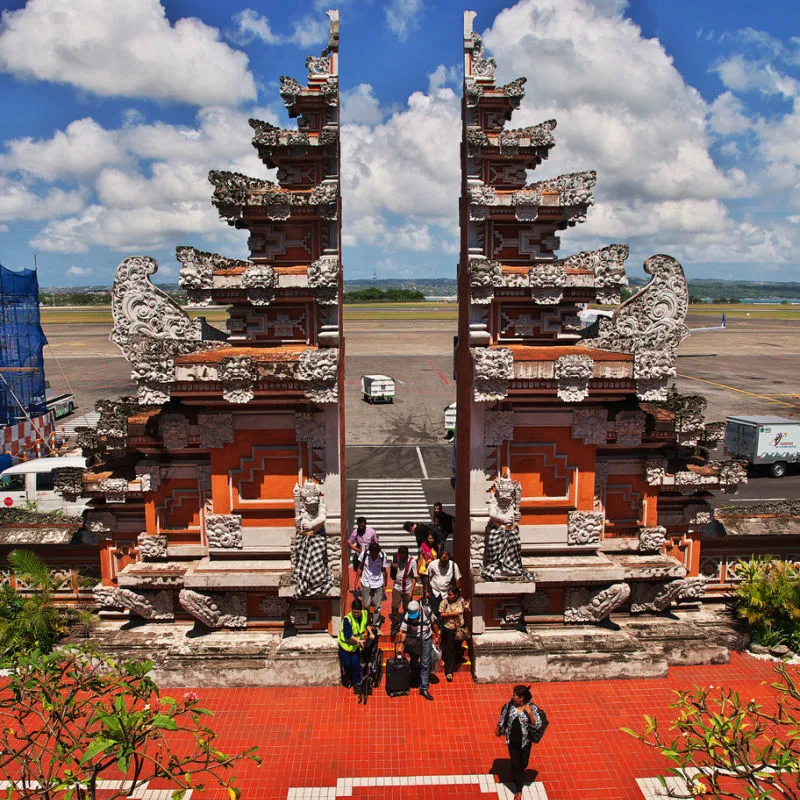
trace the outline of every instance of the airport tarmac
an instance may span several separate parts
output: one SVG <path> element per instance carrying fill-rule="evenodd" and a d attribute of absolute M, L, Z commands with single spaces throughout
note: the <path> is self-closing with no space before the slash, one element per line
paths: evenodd
<path fill-rule="evenodd" d="M 419 471 L 415 446 L 431 448 L 425 462 L 429 478 L 444 482 L 449 478 L 448 446 L 444 439 L 443 416 L 445 407 L 456 399 L 452 369 L 452 349 L 456 326 L 454 319 L 394 319 L 357 319 L 346 323 L 346 376 L 344 392 L 349 466 L 348 477 L 407 475 Z M 794 416 L 800 414 L 800 342 L 795 321 L 729 318 L 727 330 L 693 334 L 679 349 L 677 386 L 682 393 L 703 394 L 709 401 L 707 419 L 713 420 L 736 414 Z M 109 323 L 44 324 L 49 343 L 45 350 L 45 371 L 54 391 L 67 391 L 69 383 L 80 399 L 78 413 L 90 412 L 97 399 L 135 392 L 128 364 L 117 347 L 109 341 Z M 360 389 L 361 374 L 386 373 L 396 380 L 396 398 L 393 404 L 370 405 L 362 400 Z M 790 475 L 780 481 L 757 477 L 741 493 L 748 497 L 800 496 L 800 475 Z M 719 324 L 719 319 L 693 314 L 688 321 L 692 327 Z M 408 447 L 378 449 L 387 445 Z"/>

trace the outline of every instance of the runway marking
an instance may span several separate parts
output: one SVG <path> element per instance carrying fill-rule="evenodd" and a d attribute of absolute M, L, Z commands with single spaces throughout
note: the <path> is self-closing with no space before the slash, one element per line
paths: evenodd
<path fill-rule="evenodd" d="M 700 382 L 720 388 L 722 388 L 756 398 L 765 400 L 770 403 L 777 404 L 794 408 L 795 404 L 773 399 L 768 395 L 760 394 L 746 391 L 724 384 L 680 373 L 676 373 L 678 377 Z"/>
<path fill-rule="evenodd" d="M 423 476 L 424 480 L 429 478 L 425 463 L 419 446 L 416 446 L 416 451 L 419 461 Z"/>
<path fill-rule="evenodd" d="M 430 359 L 426 359 L 431 368 L 438 374 L 445 384 L 449 385 L 449 381 L 447 379 L 435 366 Z"/>

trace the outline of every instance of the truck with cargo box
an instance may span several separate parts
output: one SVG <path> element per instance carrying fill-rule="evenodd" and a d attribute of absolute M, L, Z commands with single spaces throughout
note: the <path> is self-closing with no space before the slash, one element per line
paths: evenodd
<path fill-rule="evenodd" d="M 733 458 L 743 459 L 754 465 L 768 465 L 772 477 L 781 477 L 786 473 L 788 465 L 800 463 L 800 421 L 772 416 L 734 416 L 726 419 L 725 447 Z"/>
<path fill-rule="evenodd" d="M 383 375 L 363 375 L 361 378 L 361 389 L 364 400 L 370 403 L 379 402 L 386 402 L 393 403 L 395 391 L 395 382 L 391 377 Z"/>

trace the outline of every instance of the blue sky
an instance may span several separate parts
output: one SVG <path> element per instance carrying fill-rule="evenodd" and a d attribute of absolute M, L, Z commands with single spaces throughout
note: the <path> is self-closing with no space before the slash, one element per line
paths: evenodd
<path fill-rule="evenodd" d="M 325 46 L 328 3 L 311 0 L 278 3 L 241 0 L 19 0 L 0 4 L 0 261 L 9 268 L 30 267 L 37 253 L 41 285 L 110 284 L 117 263 L 134 252 L 152 255 L 160 261 L 159 280 L 176 280 L 175 245 L 190 244 L 238 258 L 246 254 L 245 235 L 223 225 L 209 201 L 208 169 L 232 169 L 269 177 L 250 145 L 249 115 L 289 125 L 276 88 L 279 74 L 304 78 L 304 58 Z M 598 169 L 596 203 L 586 223 L 563 234 L 561 256 L 615 242 L 631 243 L 630 274 L 638 275 L 645 256 L 666 251 L 681 260 L 689 276 L 800 281 L 800 38 L 800 4 L 786 0 L 757 4 L 726 0 L 521 0 L 515 4 L 486 0 L 468 5 L 479 13 L 475 25 L 498 62 L 500 81 L 526 74 L 528 94 L 513 121 L 516 127 L 556 117 L 557 146 L 532 179 L 585 169 Z M 458 150 L 462 4 L 447 0 L 342 0 L 341 64 L 345 277 L 454 277 L 457 254 Z"/>

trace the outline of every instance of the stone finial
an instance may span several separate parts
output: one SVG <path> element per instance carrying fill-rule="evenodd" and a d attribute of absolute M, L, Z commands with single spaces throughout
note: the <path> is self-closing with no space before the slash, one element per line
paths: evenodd
<path fill-rule="evenodd" d="M 192 616 L 211 629 L 226 628 L 239 629 L 246 628 L 247 620 L 246 597 L 244 593 L 232 593 L 224 594 L 218 593 L 206 594 L 187 589 L 181 589 L 179 596 L 179 602 L 182 608 Z"/>
<path fill-rule="evenodd" d="M 100 609 L 118 608 L 123 606 L 117 594 L 117 587 L 102 585 L 97 585 L 92 589 L 93 598 L 95 605 Z"/>
<path fill-rule="evenodd" d="M 626 583 L 617 583 L 603 589 L 598 590 L 585 587 L 567 587 L 565 595 L 565 606 L 564 619 L 565 623 L 597 623 L 608 617 L 614 610 L 623 605 L 630 595 L 630 586 Z"/>
<path fill-rule="evenodd" d="M 133 615 L 149 620 L 174 620 L 174 606 L 172 592 L 167 590 L 153 591 L 136 591 L 126 588 L 120 588 L 115 592 L 120 605 L 128 609 Z"/>

